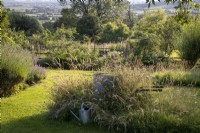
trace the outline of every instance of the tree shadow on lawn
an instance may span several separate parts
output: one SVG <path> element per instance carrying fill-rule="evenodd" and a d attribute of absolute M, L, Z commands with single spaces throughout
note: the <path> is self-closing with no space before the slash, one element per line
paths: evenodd
<path fill-rule="evenodd" d="M 80 123 L 75 120 L 73 120 L 69 122 L 65 121 L 53 120 L 48 119 L 45 114 L 38 114 L 40 115 L 36 115 L 22 118 L 23 119 L 14 120 L 8 123 L 5 123 L 1 124 L 1 133 L 110 133 L 112 132 L 104 128 L 101 128 L 97 125 L 93 123 L 87 124 L 89 125 L 84 125 Z"/>

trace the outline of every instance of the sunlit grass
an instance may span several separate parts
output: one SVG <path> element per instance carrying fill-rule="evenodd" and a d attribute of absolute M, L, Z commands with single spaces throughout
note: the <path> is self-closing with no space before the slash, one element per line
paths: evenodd
<path fill-rule="evenodd" d="M 8 98 L 1 99 L 1 108 L 0 106 L 1 114 L 1 132 L 4 133 L 106 133 L 111 132 L 104 128 L 100 129 L 98 125 L 92 123 L 88 125 L 83 125 L 76 121 L 75 119 L 69 122 L 64 121 L 52 120 L 48 119 L 46 115 L 48 111 L 47 106 L 50 101 L 51 89 L 58 80 L 62 78 L 75 78 L 83 76 L 90 78 L 92 78 L 93 72 L 87 71 L 74 71 L 52 70 L 47 70 L 47 78 L 40 83 L 36 85 L 32 86 L 21 92 Z M 177 87 L 171 87 L 167 88 L 164 88 L 161 93 L 152 93 L 155 97 L 154 101 L 156 106 L 151 107 L 157 107 L 157 110 L 153 110 L 154 114 L 157 111 L 168 110 L 168 105 L 174 104 L 172 111 L 175 109 L 179 109 L 184 110 L 187 115 L 179 114 L 184 116 L 183 121 L 185 121 L 185 125 L 193 127 L 198 130 L 200 127 L 195 127 L 194 125 L 200 124 L 199 118 L 200 96 L 200 92 L 199 88 Z M 179 124 L 178 113 L 176 117 L 173 113 L 168 115 L 162 113 L 158 115 L 160 118 L 152 117 L 148 120 L 155 119 L 155 122 L 160 123 L 161 132 L 165 127 L 165 121 L 169 121 L 169 124 Z M 192 121 L 196 123 L 191 123 L 188 125 L 188 121 Z M 156 103 L 162 104 L 158 106 Z M 169 110 L 170 113 L 170 107 Z"/>
<path fill-rule="evenodd" d="M 8 98 L 3 98 L 1 101 L 1 108 L 0 106 L 1 114 L 1 129 L 2 133 L 58 133 L 56 132 L 63 133 L 103 133 L 108 132 L 101 129 L 96 125 L 92 124 L 85 126 L 82 125 L 75 120 L 70 122 L 60 121 L 51 120 L 47 119 L 46 112 L 47 114 L 47 106 L 46 106 L 49 101 L 50 93 L 51 88 L 58 78 L 67 76 L 72 77 L 81 76 L 79 75 L 91 76 L 92 72 L 74 71 L 51 70 L 47 70 L 47 78 L 44 80 L 39 84 L 30 87 L 24 91 L 21 92 Z"/>

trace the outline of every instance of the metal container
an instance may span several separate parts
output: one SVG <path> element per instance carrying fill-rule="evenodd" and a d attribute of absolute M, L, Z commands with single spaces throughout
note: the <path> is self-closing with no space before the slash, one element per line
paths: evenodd
<path fill-rule="evenodd" d="M 91 113 L 91 109 L 90 108 L 85 106 L 83 102 L 79 111 L 79 116 L 80 120 L 83 124 L 87 124 L 90 120 Z"/>

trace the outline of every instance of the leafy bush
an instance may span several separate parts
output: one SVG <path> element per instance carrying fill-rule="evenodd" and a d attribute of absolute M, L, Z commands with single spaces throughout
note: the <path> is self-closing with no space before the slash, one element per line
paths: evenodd
<path fill-rule="evenodd" d="M 126 40 L 130 35 L 130 30 L 127 25 L 122 23 L 118 25 L 115 23 L 114 23 L 108 22 L 110 23 L 103 24 L 102 27 L 102 33 L 101 31 L 99 42 L 103 42 L 101 43 L 108 42 L 114 42 Z"/>
<path fill-rule="evenodd" d="M 42 31 L 43 29 L 43 28 L 37 19 L 34 18 L 29 16 L 23 15 L 13 12 L 12 11 L 9 15 L 9 19 L 10 25 L 11 28 L 16 30 L 17 31 L 24 31 L 27 36 L 29 36 L 35 33 L 38 33 Z"/>
<path fill-rule="evenodd" d="M 46 75 L 46 73 L 45 69 L 41 67 L 36 65 L 37 66 L 34 66 L 33 70 L 31 72 L 28 77 L 26 81 L 26 83 L 31 84 L 37 83 L 39 81 L 43 79 L 45 79 Z"/>
<path fill-rule="evenodd" d="M 57 63 L 55 58 L 50 57 L 46 57 L 46 58 L 39 59 L 37 62 L 37 65 L 42 67 L 49 68 L 59 68 L 59 64 Z"/>
<path fill-rule="evenodd" d="M 27 78 L 29 74 L 32 69 L 33 65 L 32 58 L 31 54 L 27 51 L 20 48 L 18 48 L 11 46 L 3 46 L 0 52 L 1 53 L 0 72 L 1 72 L 0 77 L 0 86 L 1 90 L 0 94 L 1 98 L 3 96 L 11 95 L 9 94 L 15 93 L 15 86 L 21 83 Z"/>
<path fill-rule="evenodd" d="M 54 50 L 51 54 L 50 56 L 54 59 L 54 61 L 60 68 L 65 69 L 76 69 L 87 70 L 91 70 L 95 68 L 96 68 L 96 66 L 98 59 L 99 52 L 97 50 L 95 51 L 90 50 L 87 45 L 74 44 L 70 44 L 66 47 L 63 47 L 59 49 Z M 44 66 L 40 64 L 41 63 L 37 63 L 39 64 L 42 66 Z M 51 63 L 53 63 L 52 60 Z"/>
<path fill-rule="evenodd" d="M 180 49 L 181 57 L 184 59 L 188 61 L 193 65 L 195 65 L 195 64 L 200 57 L 200 20 L 196 21 L 184 26 L 182 30 L 181 34 L 177 41 L 178 45 L 177 44 L 179 51 Z"/>

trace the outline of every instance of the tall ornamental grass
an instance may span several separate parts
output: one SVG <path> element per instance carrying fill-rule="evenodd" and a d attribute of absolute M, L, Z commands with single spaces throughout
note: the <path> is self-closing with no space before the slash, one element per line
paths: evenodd
<path fill-rule="evenodd" d="M 151 89 L 153 77 L 151 77 L 149 73 L 145 68 L 141 69 L 137 68 L 132 69 L 127 67 L 116 67 L 111 70 L 106 72 L 113 76 L 113 87 L 105 85 L 103 92 L 99 93 L 94 92 L 92 77 L 80 76 L 74 78 L 70 77 L 64 78 L 60 81 L 57 81 L 52 91 L 51 103 L 49 106 L 49 114 L 50 118 L 68 120 L 75 119 L 70 110 L 75 113 L 79 110 L 82 103 L 84 103 L 91 108 L 91 121 L 98 124 L 102 127 L 106 127 L 111 130 L 115 130 L 115 132 L 125 132 L 130 133 L 134 132 L 143 133 L 149 133 L 153 132 L 158 133 L 162 132 L 175 133 L 187 133 L 189 132 L 198 133 L 200 129 L 200 107 L 199 93 L 196 89 L 167 88 L 160 92 L 155 92 L 151 91 L 145 92 L 138 90 L 145 89 Z"/>
<path fill-rule="evenodd" d="M 194 86 L 199 87 L 200 85 L 200 70 L 196 69 L 198 70 L 185 71 L 181 70 L 169 70 L 155 73 L 155 77 L 154 82 L 156 85 L 175 86 Z"/>

